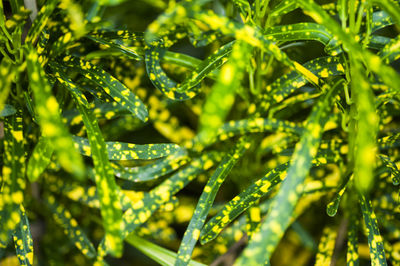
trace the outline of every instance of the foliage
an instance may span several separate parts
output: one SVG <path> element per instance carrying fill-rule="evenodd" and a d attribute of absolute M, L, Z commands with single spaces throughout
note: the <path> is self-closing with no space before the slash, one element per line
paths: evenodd
<path fill-rule="evenodd" d="M 21 265 L 45 264 L 58 265 L 149 263 L 153 261 L 163 265 L 197 265 L 221 263 L 239 265 L 293 265 L 293 261 L 303 265 L 326 265 L 331 263 L 355 265 L 368 261 L 373 265 L 400 265 L 399 184 L 399 153 L 400 77 L 398 73 L 400 4 L 398 0 L 345 0 L 316 2 L 312 0 L 216 0 L 166 1 L 10 0 L 0 2 L 0 111 L 1 124 L 0 264 L 17 259 Z"/>

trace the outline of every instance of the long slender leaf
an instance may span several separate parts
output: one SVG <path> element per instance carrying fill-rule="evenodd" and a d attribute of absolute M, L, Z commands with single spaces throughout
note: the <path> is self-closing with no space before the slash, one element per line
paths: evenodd
<path fill-rule="evenodd" d="M 17 114 L 5 118 L 4 123 L 4 149 L 2 173 L 2 188 L 0 196 L 0 223 L 1 227 L 0 234 L 0 244 L 6 246 L 7 242 L 13 231 L 14 231 L 21 221 L 20 205 L 24 200 L 24 192 L 26 184 L 25 179 L 25 155 L 23 137 L 22 110 L 18 110 Z"/>
<path fill-rule="evenodd" d="M 63 63 L 69 67 L 81 73 L 88 79 L 94 82 L 99 86 L 118 103 L 125 108 L 135 115 L 140 119 L 145 122 L 147 121 L 148 117 L 148 113 L 147 109 L 141 100 L 134 94 L 124 85 L 115 78 L 100 68 L 86 61 L 81 60 L 74 57 L 68 56 L 63 58 Z"/>
<path fill-rule="evenodd" d="M 77 101 L 77 105 L 80 112 L 87 131 L 89 141 L 92 154 L 93 161 L 95 168 L 95 179 L 98 191 L 104 228 L 106 232 L 105 241 L 108 252 L 109 251 L 116 256 L 122 255 L 122 234 L 123 228 L 121 207 L 119 203 L 117 192 L 117 186 L 114 177 L 112 168 L 108 159 L 108 155 L 107 148 L 96 120 L 90 110 L 88 110 Z"/>
<path fill-rule="evenodd" d="M 223 159 L 218 166 L 214 173 L 209 180 L 203 190 L 203 192 L 199 199 L 191 220 L 186 230 L 179 248 L 177 258 L 175 265 L 186 265 L 189 263 L 193 249 L 200 235 L 200 231 L 211 208 L 216 195 L 220 187 L 229 173 L 245 151 L 250 145 L 246 138 L 242 138 L 228 154 Z"/>
<path fill-rule="evenodd" d="M 316 257 L 316 261 L 315 265 L 318 266 L 330 265 L 332 258 L 333 253 L 337 234 L 337 230 L 331 226 L 326 226 L 323 231 L 323 233 L 318 246 L 318 251 Z"/>
<path fill-rule="evenodd" d="M 86 257 L 91 258 L 95 257 L 96 251 L 93 245 L 89 240 L 84 231 L 79 226 L 77 221 L 73 218 L 71 214 L 65 207 L 65 206 L 60 203 L 58 203 L 53 195 L 48 195 L 45 200 L 46 204 L 51 211 L 54 219 L 58 224 L 64 228 L 64 231 L 70 240 Z"/>
<path fill-rule="evenodd" d="M 135 159 L 148 160 L 160 158 L 174 153 L 180 150 L 179 146 L 175 144 L 136 144 L 120 142 L 105 142 L 109 160 L 131 160 Z M 90 156 L 92 157 L 92 152 L 90 143 L 90 139 L 74 136 L 75 145 L 83 155 Z"/>
<path fill-rule="evenodd" d="M 317 105 L 315 105 L 307 123 L 306 129 L 302 136 L 300 141 L 296 146 L 295 152 L 292 157 L 293 162 L 288 170 L 287 178 L 283 183 L 271 207 L 271 212 L 267 219 L 262 223 L 261 228 L 253 237 L 241 256 L 236 262 L 237 265 L 250 264 L 262 264 L 268 260 L 282 236 L 289 223 L 293 211 L 302 191 L 301 187 L 308 172 L 311 165 L 312 158 L 316 155 L 325 122 L 329 112 L 332 98 L 336 96 L 338 86 L 334 86 L 324 95 Z"/>
<path fill-rule="evenodd" d="M 38 121 L 41 127 L 43 135 L 48 138 L 56 153 L 58 160 L 65 170 L 74 174 L 78 177 L 82 177 L 84 174 L 84 168 L 82 158 L 76 150 L 70 135 L 62 122 L 58 103 L 55 98 L 51 93 L 51 88 L 45 77 L 45 74 L 43 69 L 38 61 L 38 56 L 35 50 L 31 47 L 27 49 L 27 66 L 29 74 L 30 85 L 34 93 L 34 100 L 38 116 Z"/>
<path fill-rule="evenodd" d="M 377 218 L 374 212 L 370 201 L 364 196 L 360 194 L 360 200 L 361 208 L 368 235 L 368 242 L 370 251 L 371 263 L 373 265 L 387 265 L 384 248 L 383 245 L 383 241 L 378 228 Z"/>
<path fill-rule="evenodd" d="M 17 256 L 20 263 L 20 265 L 29 265 L 27 266 L 33 265 L 34 250 L 33 249 L 33 241 L 30 229 L 29 221 L 24 208 L 22 204 L 20 204 L 21 221 L 20 221 L 19 225 L 16 229 L 13 234 L 13 238 Z"/>
<path fill-rule="evenodd" d="M 126 239 L 127 242 L 155 261 L 162 265 L 168 266 L 173 265 L 177 254 L 171 251 L 161 247 L 146 240 L 132 233 Z M 204 266 L 204 264 L 199 263 L 195 261 L 191 260 L 188 265 L 191 266 Z"/>
<path fill-rule="evenodd" d="M 52 154 L 54 153 L 54 149 L 47 138 L 42 136 L 39 140 L 34 149 L 28 162 L 27 169 L 27 176 L 30 181 L 31 182 L 35 182 L 39 177 L 45 170 L 50 163 Z"/>

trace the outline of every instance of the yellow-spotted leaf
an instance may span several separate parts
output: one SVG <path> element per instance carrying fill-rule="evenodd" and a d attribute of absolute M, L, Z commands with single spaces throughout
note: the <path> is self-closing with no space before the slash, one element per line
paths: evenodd
<path fill-rule="evenodd" d="M 124 228 L 122 220 L 122 214 L 121 207 L 117 192 L 117 187 L 111 165 L 108 158 L 107 148 L 103 138 L 97 121 L 92 112 L 83 106 L 76 99 L 76 103 L 80 112 L 87 131 L 93 161 L 95 169 L 95 181 L 97 186 L 97 190 L 100 203 L 103 223 L 106 234 L 105 238 L 106 250 L 116 256 L 122 256 L 122 241 L 123 243 L 122 234 Z"/>
<path fill-rule="evenodd" d="M 4 148 L 2 174 L 2 184 L 0 198 L 0 246 L 4 249 L 12 233 L 21 222 L 20 204 L 23 204 L 26 183 L 25 180 L 25 159 L 24 142 L 22 116 L 22 111 L 18 110 L 17 114 L 4 118 Z"/>
<path fill-rule="evenodd" d="M 27 55 L 26 57 L 29 76 L 30 85 L 34 95 L 34 101 L 38 117 L 38 122 L 41 127 L 43 136 L 47 137 L 54 149 L 58 160 L 65 170 L 72 173 L 80 178 L 84 176 L 84 167 L 82 158 L 76 150 L 70 135 L 62 121 L 60 113 L 59 105 L 55 97 L 51 93 L 51 88 L 47 80 L 43 69 L 38 60 L 38 56 L 35 50 L 31 47 L 26 49 Z"/>
<path fill-rule="evenodd" d="M 56 201 L 54 195 L 49 194 L 45 199 L 45 203 L 52 213 L 53 217 L 57 224 L 63 227 L 65 233 L 68 237 L 71 242 L 79 249 L 82 254 L 89 258 L 95 257 L 96 251 L 93 245 L 89 240 L 85 233 L 80 227 L 76 219 L 72 217 L 70 211 L 66 209 L 64 205 Z"/>
<path fill-rule="evenodd" d="M 13 238 L 17 256 L 20 263 L 20 265 L 25 265 L 29 266 L 33 265 L 34 250 L 33 249 L 33 241 L 30 229 L 28 218 L 25 210 L 22 204 L 20 206 L 21 220 L 19 224 L 13 234 Z"/>
<path fill-rule="evenodd" d="M 128 110 L 135 115 L 140 119 L 145 122 L 147 121 L 148 117 L 148 112 L 146 107 L 140 99 L 122 83 L 105 71 L 99 67 L 94 65 L 87 61 L 84 61 L 71 56 L 67 56 L 63 58 L 63 63 L 69 67 L 81 73 L 88 79 L 94 82 L 99 86 L 119 104 Z"/>
<path fill-rule="evenodd" d="M 46 137 L 42 136 L 39 139 L 29 159 L 27 167 L 27 176 L 30 182 L 35 182 L 45 170 L 49 164 L 51 160 L 52 155 L 54 152 L 54 148 Z"/>

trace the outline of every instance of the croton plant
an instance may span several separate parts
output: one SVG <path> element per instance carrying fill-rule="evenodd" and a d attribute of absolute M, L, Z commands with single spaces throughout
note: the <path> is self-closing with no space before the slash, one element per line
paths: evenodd
<path fill-rule="evenodd" d="M 398 0 L 181 0 L 100 0 L 6 0 L 0 2 L 0 221 L 0 265 L 7 265 L 181 265 L 368 265 L 400 265 L 400 171 L 400 79 L 398 59 L 400 55 L 400 5 Z"/>

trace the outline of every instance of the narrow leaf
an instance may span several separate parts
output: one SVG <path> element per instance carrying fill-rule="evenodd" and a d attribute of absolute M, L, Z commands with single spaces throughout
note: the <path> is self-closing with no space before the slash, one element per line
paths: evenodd
<path fill-rule="evenodd" d="M 27 57 L 26 55 L 30 84 L 34 94 L 34 100 L 38 116 L 38 121 L 41 127 L 43 135 L 48 138 L 56 153 L 58 160 L 65 170 L 74 174 L 78 177 L 83 177 L 84 173 L 84 165 L 81 157 L 74 147 L 74 145 L 70 135 L 62 121 L 60 113 L 59 105 L 55 98 L 51 93 L 51 88 L 47 80 L 43 69 L 38 61 L 38 56 L 35 50 L 31 47 L 27 49 Z"/>
<path fill-rule="evenodd" d="M 190 261 L 192 252 L 197 241 L 200 236 L 200 231 L 212 206 L 213 202 L 218 191 L 227 176 L 246 150 L 250 147 L 250 144 L 244 136 L 235 146 L 223 159 L 207 183 L 199 199 L 193 215 L 182 239 L 178 252 L 177 259 L 174 265 L 187 265 Z"/>
<path fill-rule="evenodd" d="M 95 179 L 98 191 L 104 228 L 106 232 L 105 241 L 107 249 L 115 256 L 122 256 L 122 232 L 123 228 L 121 207 L 119 203 L 119 199 L 117 193 L 117 186 L 114 177 L 112 168 L 108 159 L 108 154 L 106 144 L 103 138 L 97 121 L 91 111 L 88 110 L 77 101 L 77 106 L 80 112 L 87 131 L 89 141 L 95 170 Z"/>
<path fill-rule="evenodd" d="M 71 56 L 67 56 L 63 58 L 63 63 L 77 71 L 81 73 L 88 79 L 92 81 L 102 88 L 106 93 L 112 97 L 115 101 L 135 115 L 140 119 L 145 122 L 147 121 L 148 117 L 148 113 L 147 109 L 140 99 L 128 89 L 128 88 L 115 78 L 100 68 L 90 63 Z"/>
<path fill-rule="evenodd" d="M 45 170 L 49 164 L 51 160 L 51 157 L 54 151 L 53 147 L 47 138 L 42 136 L 39 140 L 34 149 L 28 162 L 27 169 L 27 176 L 30 181 L 31 182 L 35 182 L 39 177 Z"/>

